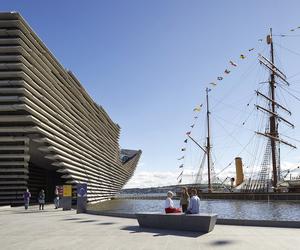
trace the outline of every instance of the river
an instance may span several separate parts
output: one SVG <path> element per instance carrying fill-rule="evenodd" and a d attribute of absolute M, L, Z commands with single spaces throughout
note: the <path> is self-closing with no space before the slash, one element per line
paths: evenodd
<path fill-rule="evenodd" d="M 283 220 L 300 221 L 300 201 L 257 201 L 235 200 L 225 200 L 201 200 L 200 207 L 200 211 L 204 213 L 217 213 L 219 218 L 238 219 L 268 220 L 274 220 L 279 221 Z M 164 211 L 164 200 L 118 199 L 117 199 L 89 205 L 89 209 L 96 210 L 125 213 L 148 212 L 160 212 Z M 179 207 L 179 200 L 174 200 L 175 206 Z"/>

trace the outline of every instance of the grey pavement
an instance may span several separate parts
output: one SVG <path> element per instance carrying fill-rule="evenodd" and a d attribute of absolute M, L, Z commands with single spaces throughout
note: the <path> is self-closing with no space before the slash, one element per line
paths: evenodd
<path fill-rule="evenodd" d="M 0 208 L 0 250 L 24 250 L 63 249 L 82 250 L 86 249 L 91 250 L 95 249 L 108 250 L 137 250 L 156 249 L 160 250 L 171 249 L 169 250 L 184 249 L 190 250 L 197 249 L 246 249 L 281 250 L 286 249 L 290 250 L 299 249 L 300 243 L 300 229 L 278 228 L 273 228 L 238 226 L 216 225 L 215 230 L 207 234 L 201 234 L 197 233 L 154 229 L 145 229 L 139 228 L 137 221 L 133 219 L 84 214 L 76 214 L 76 211 L 66 211 L 56 210 L 51 206 L 47 205 L 44 211 L 38 211 L 37 206 L 31 207 L 27 212 L 22 208 Z"/>

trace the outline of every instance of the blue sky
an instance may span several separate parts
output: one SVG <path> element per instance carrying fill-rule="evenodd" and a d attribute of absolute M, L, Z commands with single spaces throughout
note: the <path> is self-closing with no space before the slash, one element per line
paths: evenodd
<path fill-rule="evenodd" d="M 249 141 L 257 127 L 260 116 L 253 111 L 254 103 L 259 102 L 253 91 L 258 88 L 266 92 L 266 86 L 258 83 L 267 80 L 268 74 L 257 62 L 257 52 L 261 51 L 268 57 L 268 48 L 265 42 L 257 42 L 261 38 L 265 38 L 271 26 L 276 34 L 287 33 L 290 29 L 300 26 L 299 10 L 300 1 L 178 1 L 174 0 L 154 1 L 126 0 L 100 1 L 27 1 L 1 0 L 0 11 L 19 11 L 34 30 L 61 63 L 75 74 L 96 102 L 103 106 L 115 122 L 122 126 L 120 143 L 123 148 L 142 149 L 143 155 L 135 176 L 127 186 L 159 185 L 176 183 L 180 162 L 176 159 L 182 156 L 181 149 L 185 135 L 193 121 L 193 109 L 196 105 L 204 102 L 204 91 L 208 83 L 215 80 L 228 66 L 229 59 L 237 62 L 238 66 L 211 91 L 212 121 L 212 136 L 216 173 L 228 164 L 238 155 L 242 156 L 246 165 L 257 164 L 254 151 L 256 146 Z M 299 73 L 300 53 L 300 29 L 285 38 L 274 36 L 277 62 L 289 76 Z M 284 125 L 281 131 L 293 138 L 300 139 L 299 101 L 280 90 L 278 96 L 294 113 L 292 119 L 296 126 L 295 130 L 291 131 Z M 200 152 L 188 143 L 186 152 L 185 169 L 186 173 L 195 173 L 200 163 Z M 282 147 L 282 161 L 285 168 L 299 164 L 299 150 L 292 151 Z M 205 129 L 203 112 L 200 112 L 193 134 L 202 144 Z M 291 92 L 300 97 L 300 74 L 291 79 Z M 244 60 L 238 59 L 241 53 L 246 53 L 248 57 Z M 248 53 L 248 48 L 256 48 L 252 53 Z M 230 170 L 221 177 L 233 174 Z M 250 146 L 241 152 L 247 142 Z M 300 145 L 298 141 L 292 140 L 293 144 Z M 246 125 L 240 125 L 247 119 Z"/>

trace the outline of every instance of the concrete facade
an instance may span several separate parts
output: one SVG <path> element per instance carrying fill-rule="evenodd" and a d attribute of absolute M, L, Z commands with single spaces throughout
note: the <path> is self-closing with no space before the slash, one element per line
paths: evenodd
<path fill-rule="evenodd" d="M 46 197 L 51 198 L 54 192 L 55 185 L 83 183 L 88 183 L 88 201 L 93 202 L 109 198 L 121 189 L 133 174 L 142 151 L 128 150 L 119 150 L 119 139 L 120 127 L 112 121 L 104 109 L 93 101 L 76 78 L 71 72 L 64 69 L 30 27 L 18 13 L 0 13 L 0 204 L 16 204 L 21 203 L 24 190 L 29 187 L 34 200 L 40 188 L 46 189 Z"/>

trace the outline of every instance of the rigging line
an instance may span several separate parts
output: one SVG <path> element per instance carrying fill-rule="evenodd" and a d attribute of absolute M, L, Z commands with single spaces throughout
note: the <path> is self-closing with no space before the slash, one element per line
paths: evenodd
<path fill-rule="evenodd" d="M 260 137 L 256 137 L 254 148 L 254 153 L 255 157 L 252 158 L 252 167 L 250 171 L 250 178 L 254 177 L 258 171 L 258 170 L 260 163 L 264 150 L 263 151 L 264 143 L 262 142 L 266 141 L 264 139 Z M 267 115 L 263 113 L 258 113 L 257 118 L 259 121 L 259 125 L 258 127 L 260 131 L 264 125 L 265 128 L 266 126 L 265 122 L 264 122 Z M 268 125 L 268 122 L 267 123 Z"/>
<path fill-rule="evenodd" d="M 290 87 L 288 87 L 288 89 L 298 93 L 300 93 L 300 90 L 295 89 Z M 280 87 L 284 87 L 285 86 L 282 86 L 279 84 Z M 285 88 L 283 89 L 286 90 Z"/>
<path fill-rule="evenodd" d="M 253 134 L 253 135 L 248 142 L 242 149 L 238 154 L 239 155 L 242 153 L 251 142 L 255 136 L 255 134 Z M 223 172 L 230 166 L 231 166 L 234 160 L 232 160 L 229 164 L 218 173 L 215 175 L 217 176 Z"/>
<path fill-rule="evenodd" d="M 279 34 L 272 34 L 272 36 L 281 37 L 300 37 L 300 35 L 293 35 Z"/>
<path fill-rule="evenodd" d="M 228 123 L 236 127 L 242 128 L 247 130 L 251 132 L 255 132 L 256 131 L 248 128 L 247 128 L 244 126 L 239 125 L 231 122 L 215 114 L 213 114 L 212 117 L 215 117 L 224 121 L 227 123 Z"/>
<path fill-rule="evenodd" d="M 233 137 L 231 138 L 241 146 L 242 146 L 244 145 L 240 143 L 233 135 L 229 133 L 227 129 L 226 130 L 224 126 L 222 126 L 222 124 L 217 120 L 219 119 L 215 119 L 227 134 L 231 137 Z M 253 154 L 248 151 L 245 151 L 249 154 L 251 155 Z"/>
<path fill-rule="evenodd" d="M 295 141 L 300 142 L 300 140 L 298 139 L 293 138 L 289 136 L 283 134 L 279 134 L 282 136 Z"/>
<path fill-rule="evenodd" d="M 278 99 L 284 99 L 283 100 L 287 109 L 290 110 L 291 110 L 291 109 L 287 101 L 286 102 L 285 94 L 284 96 L 282 88 L 279 88 L 279 93 L 281 94 L 282 98 L 280 98 L 278 95 Z M 290 119 L 292 122 L 295 122 L 295 119 L 294 121 L 293 116 L 291 116 Z"/>
<path fill-rule="evenodd" d="M 279 103 L 284 106 L 285 106 L 286 109 L 291 110 L 287 102 L 284 93 L 283 95 L 283 91 L 280 87 L 279 89 L 280 90 L 276 92 L 276 97 L 277 103 Z M 278 83 L 277 85 L 279 85 Z"/>
<path fill-rule="evenodd" d="M 256 65 L 256 60 L 257 59 L 253 60 L 251 65 L 245 70 L 239 78 L 239 79 L 240 80 L 236 81 L 240 83 L 243 78 L 244 81 L 246 75 L 249 75 L 249 72 L 253 70 L 257 64 Z M 236 90 L 238 87 L 242 86 L 242 84 L 238 84 L 238 86 L 235 85 L 231 87 L 229 91 L 224 95 L 223 96 L 221 99 L 222 100 L 226 98 L 229 98 L 227 97 L 235 91 L 232 90 Z M 260 54 L 265 53 L 263 52 L 267 49 L 266 45 L 265 48 L 259 51 L 258 54 Z M 217 103 L 211 108 L 213 109 L 219 105 L 221 103 Z"/>
<path fill-rule="evenodd" d="M 223 158 L 225 155 L 225 153 L 224 153 L 220 156 L 219 156 L 218 161 L 215 162 L 220 162 Z M 229 146 L 231 143 L 232 142 L 227 142 L 225 146 L 223 147 L 225 148 L 229 148 Z M 235 128 L 230 134 L 232 135 L 236 130 Z M 251 113 L 254 113 L 252 112 L 256 109 L 255 108 L 254 106 Z M 250 114 L 249 117 L 251 116 Z M 243 127 L 244 129 L 244 124 Z M 255 130 L 251 131 L 252 132 Z M 253 134 L 255 134 L 254 132 Z"/>
<path fill-rule="evenodd" d="M 251 103 L 254 98 L 258 96 L 255 94 L 254 93 L 248 102 L 247 101 L 247 106 Z M 269 83 L 269 81 L 265 81 L 263 82 L 259 82 L 259 84 L 268 83 Z M 258 86 L 260 87 L 256 90 L 258 91 L 262 89 L 264 87 L 262 86 Z"/>
<path fill-rule="evenodd" d="M 290 95 L 296 99 L 296 100 L 300 101 L 300 98 L 296 96 L 289 91 L 287 89 L 280 85 L 277 86 L 279 86 L 284 90 Z"/>
<path fill-rule="evenodd" d="M 238 108 L 236 108 L 236 106 L 226 103 L 222 100 L 218 100 L 217 98 L 211 97 L 211 98 L 224 105 L 234 110 L 238 110 L 237 111 L 245 113 L 245 110 L 242 110 Z M 252 96 L 250 100 L 250 102 L 252 98 L 253 100 L 253 98 L 252 94 L 250 94 L 246 96 Z M 212 109 L 212 111 L 216 110 L 214 109 Z M 215 108 L 217 106 L 213 107 Z"/>
<path fill-rule="evenodd" d="M 288 51 L 293 54 L 300 56 L 300 53 L 292 50 L 282 45 L 275 42 L 273 42 L 273 43 L 281 48 L 282 48 Z"/>
<path fill-rule="evenodd" d="M 278 52 L 274 53 L 275 60 L 279 63 L 276 64 L 280 66 L 277 67 L 283 72 L 285 71 L 279 55 L 278 55 L 280 51 L 281 54 L 282 52 L 281 53 L 282 50 L 281 46 L 280 49 Z"/>
<path fill-rule="evenodd" d="M 252 110 L 243 122 L 242 125 L 243 127 L 252 115 L 255 109 L 256 109 L 253 105 L 253 109 Z"/>
<path fill-rule="evenodd" d="M 217 159 L 217 158 L 214 152 L 211 152 L 213 160 L 212 164 L 215 165 L 216 165 Z"/>
<path fill-rule="evenodd" d="M 289 79 L 294 78 L 296 76 L 300 75 L 300 72 L 296 73 L 295 74 L 288 77 L 286 78 Z"/>
<path fill-rule="evenodd" d="M 250 173 L 249 174 L 251 179 L 253 177 L 255 172 L 256 172 L 258 159 L 260 159 L 261 155 L 261 153 L 259 153 L 259 156 L 258 153 L 262 151 L 258 149 L 261 147 L 261 139 L 257 137 L 256 136 L 256 140 L 254 142 L 254 155 L 258 156 L 259 157 L 252 157 L 252 160 L 250 166 L 252 166 L 250 170 Z"/>

